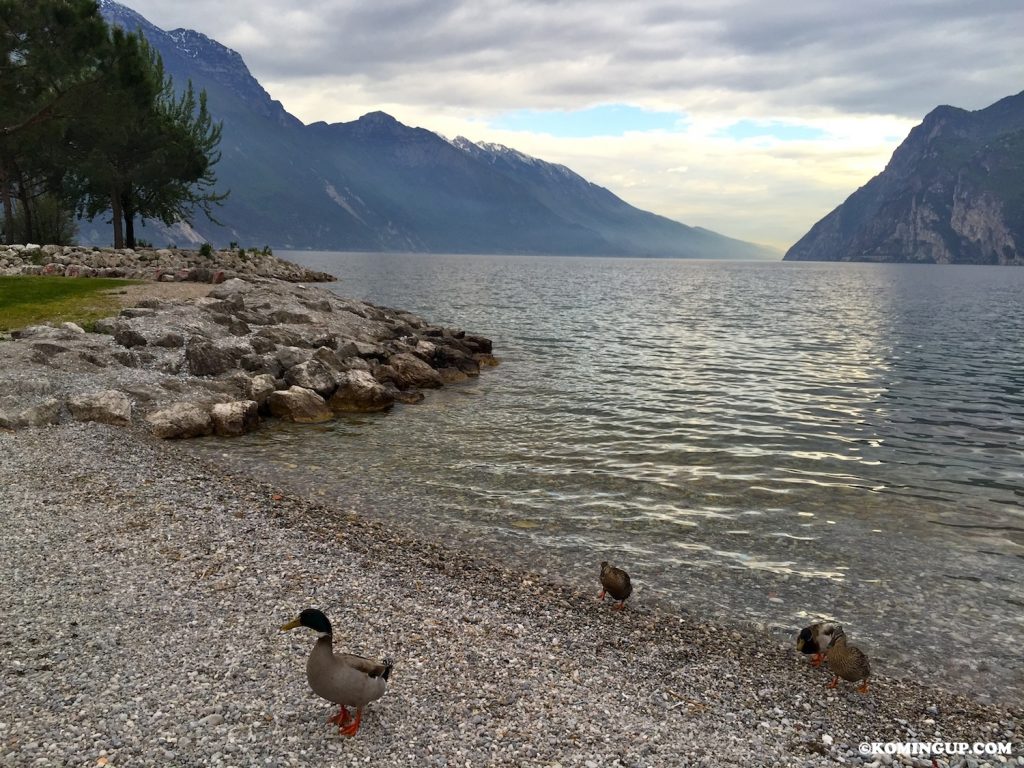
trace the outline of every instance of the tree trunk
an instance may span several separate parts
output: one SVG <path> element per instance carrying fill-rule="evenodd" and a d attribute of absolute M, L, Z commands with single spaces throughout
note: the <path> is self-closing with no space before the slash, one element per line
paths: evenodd
<path fill-rule="evenodd" d="M 24 234 L 25 243 L 32 243 L 35 234 L 34 229 L 34 224 L 29 194 L 23 179 L 19 179 L 18 192 L 18 197 L 22 211 L 21 215 L 24 223 Z"/>
<path fill-rule="evenodd" d="M 4 236 L 5 244 L 10 245 L 14 244 L 14 227 L 13 204 L 10 191 L 8 170 L 0 163 L 0 199 L 2 199 L 4 222 Z"/>
<path fill-rule="evenodd" d="M 136 245 L 134 230 L 134 224 L 135 210 L 132 198 L 132 188 L 130 184 L 123 198 L 122 207 L 125 229 L 125 247 L 135 249 Z"/>
<path fill-rule="evenodd" d="M 119 249 L 124 248 L 123 226 L 123 218 L 120 191 L 114 190 L 111 194 L 111 205 L 113 229 L 113 244 L 114 248 Z"/>

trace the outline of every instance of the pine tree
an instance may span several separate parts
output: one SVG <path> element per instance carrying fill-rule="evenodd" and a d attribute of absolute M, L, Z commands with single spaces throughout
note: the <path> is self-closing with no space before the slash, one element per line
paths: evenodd
<path fill-rule="evenodd" d="M 168 225 L 188 219 L 196 208 L 212 219 L 211 207 L 227 197 L 212 190 L 217 182 L 212 168 L 219 159 L 220 125 L 214 124 L 206 105 L 205 91 L 199 95 L 198 104 L 190 82 L 181 96 L 177 98 L 171 78 L 165 75 L 161 59 L 140 35 L 129 35 L 116 28 L 111 33 L 111 59 L 107 69 L 106 87 L 91 120 L 84 121 L 76 143 L 83 149 L 79 168 L 82 190 L 80 213 L 90 219 L 109 209 L 113 226 L 115 247 L 135 247 L 134 224 L 136 219 L 156 218 Z"/>
<path fill-rule="evenodd" d="M 14 201 L 19 200 L 20 235 L 29 240 L 34 236 L 32 201 L 41 194 L 60 190 L 49 190 L 45 186 L 62 177 L 66 163 L 61 150 L 63 133 L 69 121 L 82 113 L 103 78 L 101 60 L 107 37 L 107 29 L 94 0 L 0 0 L 0 200 L 3 208 L 5 240 L 9 243 L 15 238 Z"/>

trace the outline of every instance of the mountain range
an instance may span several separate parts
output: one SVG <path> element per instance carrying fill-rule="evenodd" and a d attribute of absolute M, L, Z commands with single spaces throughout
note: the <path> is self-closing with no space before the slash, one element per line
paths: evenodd
<path fill-rule="evenodd" d="M 864 185 L 818 223 L 785 254 L 785 260 L 910 262 L 915 263 L 1024 264 L 1024 91 L 975 112 L 943 105 L 930 112 L 896 150 L 884 171 Z"/>
<path fill-rule="evenodd" d="M 150 222 L 140 236 L 162 246 L 165 240 L 262 245 L 293 249 L 482 253 L 514 253 L 723 258 L 779 258 L 774 250 L 687 225 L 633 207 L 608 190 L 590 182 L 563 165 L 546 162 L 500 145 L 476 143 L 461 137 L 450 141 L 426 129 L 406 126 L 383 112 L 373 112 L 351 122 L 304 124 L 268 95 L 236 52 L 198 32 L 186 29 L 163 31 L 132 10 L 111 0 L 100 0 L 101 12 L 108 22 L 142 34 L 161 55 L 165 69 L 179 88 L 190 80 L 197 89 L 206 89 L 211 114 L 223 124 L 217 188 L 231 190 L 227 201 L 215 213 L 219 226 L 198 215 L 191 226 L 168 231 Z M 111 236 L 101 219 L 80 226 L 80 240 L 107 244 Z"/>

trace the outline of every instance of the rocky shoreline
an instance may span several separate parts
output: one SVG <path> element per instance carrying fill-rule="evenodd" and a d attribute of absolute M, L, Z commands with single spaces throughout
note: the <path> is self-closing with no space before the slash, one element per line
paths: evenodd
<path fill-rule="evenodd" d="M 244 249 L 227 249 L 203 251 L 176 248 L 156 249 L 149 248 L 121 249 L 78 246 L 16 244 L 0 246 L 0 275 L 31 275 L 120 278 L 167 282 L 180 281 L 219 283 L 235 277 L 266 277 L 292 282 L 328 282 L 337 279 L 330 274 L 309 270 L 291 262 L 274 257 L 270 250 Z"/>
<path fill-rule="evenodd" d="M 146 298 L 112 318 L 98 320 L 90 333 L 73 324 L 31 326 L 0 337 L 0 352 L 8 363 L 0 374 L 0 427 L 15 429 L 74 420 L 126 425 L 140 422 L 160 438 L 186 438 L 214 434 L 226 436 L 244 434 L 268 417 L 303 423 L 326 422 L 340 413 L 381 411 L 399 403 L 416 403 L 423 399 L 422 391 L 480 375 L 481 368 L 497 364 L 489 339 L 434 325 L 410 313 L 343 298 L 315 286 L 269 277 L 230 278 L 213 286 L 206 297 L 177 300 Z M 265 270 L 284 273 L 289 267 Z"/>

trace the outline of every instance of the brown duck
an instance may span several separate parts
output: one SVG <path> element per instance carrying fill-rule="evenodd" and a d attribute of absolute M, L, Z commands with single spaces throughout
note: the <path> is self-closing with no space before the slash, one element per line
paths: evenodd
<path fill-rule="evenodd" d="M 805 654 L 812 654 L 811 664 L 815 667 L 819 667 L 825 658 L 836 627 L 834 623 L 818 622 L 802 629 L 798 635 L 796 643 L 797 650 Z"/>
<path fill-rule="evenodd" d="M 831 642 L 827 649 L 826 662 L 834 677 L 827 687 L 835 689 L 840 678 L 850 682 L 862 681 L 857 690 L 862 693 L 868 693 L 868 681 L 871 671 L 868 658 L 859 648 L 847 644 L 846 636 L 841 626 L 836 626 Z"/>
<path fill-rule="evenodd" d="M 339 726 L 339 733 L 346 736 L 354 736 L 360 727 L 363 709 L 368 704 L 384 695 L 393 664 L 390 659 L 377 661 L 350 654 L 332 652 L 333 634 L 330 622 L 320 610 L 306 609 L 301 612 L 298 618 L 280 627 L 283 632 L 302 626 L 313 629 L 319 636 L 307 661 L 307 678 L 310 686 L 317 695 L 340 706 L 339 712 L 328 721 Z M 347 707 L 355 708 L 354 719 L 349 713 Z"/>
<path fill-rule="evenodd" d="M 612 566 L 605 560 L 601 565 L 600 579 L 602 587 L 599 597 L 603 600 L 606 594 L 611 595 L 614 599 L 619 601 L 618 605 L 613 608 L 616 610 L 622 610 L 626 599 L 630 596 L 632 589 L 630 578 L 627 572 L 619 568 Z"/>

